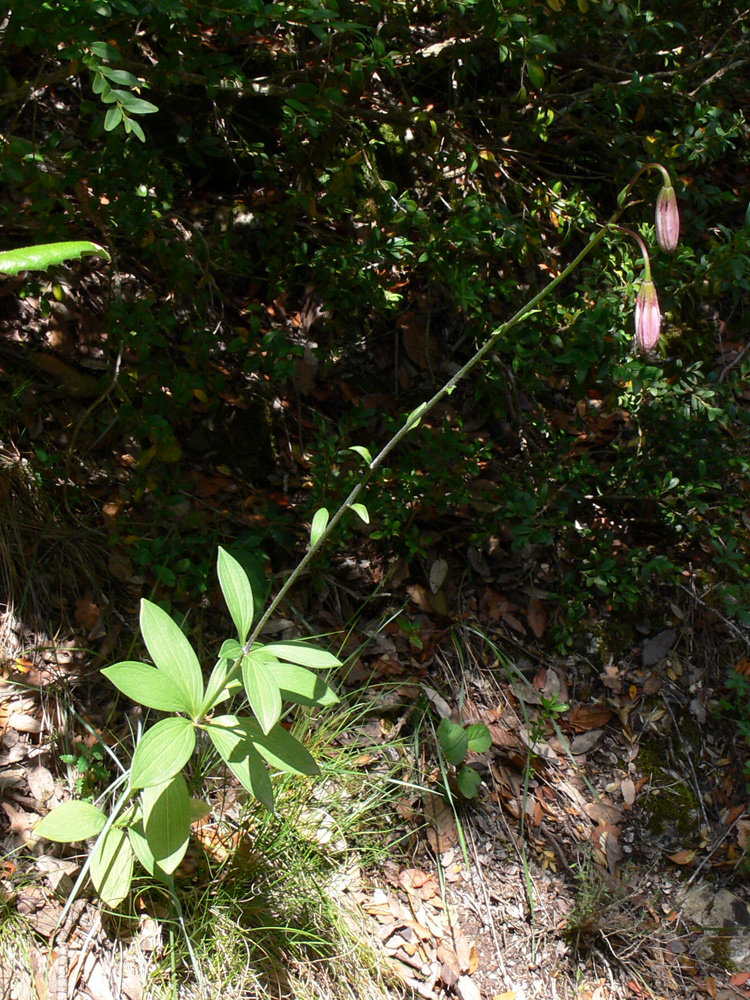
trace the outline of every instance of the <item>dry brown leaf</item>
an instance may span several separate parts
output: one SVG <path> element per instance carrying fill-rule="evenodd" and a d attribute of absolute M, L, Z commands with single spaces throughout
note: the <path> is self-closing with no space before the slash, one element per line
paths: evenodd
<path fill-rule="evenodd" d="M 88 594 L 76 599 L 74 616 L 77 623 L 89 632 L 93 629 L 99 620 L 101 615 L 100 609 L 91 599 L 91 595 Z"/>
<path fill-rule="evenodd" d="M 601 824 L 618 824 L 622 819 L 622 811 L 611 803 L 600 800 L 595 802 L 585 803 L 584 810 L 590 819 Z"/>
<path fill-rule="evenodd" d="M 668 855 L 669 859 L 678 865 L 688 865 L 693 861 L 697 853 L 697 850 L 682 850 L 672 855 Z"/>
<path fill-rule="evenodd" d="M 529 602 L 527 613 L 527 619 L 534 634 L 537 638 L 542 638 L 546 629 L 547 621 L 547 612 L 541 600 L 537 597 L 533 597 Z"/>
<path fill-rule="evenodd" d="M 31 821 L 29 815 L 22 810 L 17 809 L 6 802 L 0 803 L 10 821 L 10 832 L 14 834 L 24 834 L 28 832 L 31 826 Z"/>
<path fill-rule="evenodd" d="M 9 716 L 8 723 L 8 727 L 15 729 L 19 732 L 23 732 L 37 734 L 41 731 L 41 722 L 37 719 L 28 715 L 20 713 L 13 713 Z"/>
<path fill-rule="evenodd" d="M 436 853 L 441 854 L 457 844 L 459 840 L 455 817 L 451 808 L 443 797 L 429 792 L 424 798 L 424 808 L 425 816 L 430 825 L 427 830 L 427 838 L 431 846 Z"/>
<path fill-rule="evenodd" d="M 598 743 L 602 736 L 604 731 L 601 729 L 594 729 L 576 736 L 570 743 L 570 750 L 573 755 L 578 755 L 586 753 L 592 749 Z"/>
<path fill-rule="evenodd" d="M 577 732 L 586 732 L 590 730 L 599 728 L 607 723 L 611 718 L 614 713 L 610 709 L 603 705 L 594 705 L 592 706 L 578 706 L 573 709 L 568 717 L 568 721 L 571 727 Z"/>
<path fill-rule="evenodd" d="M 600 677 L 604 685 L 615 693 L 619 694 L 622 690 L 623 684 L 622 680 L 620 676 L 619 668 L 610 662 L 601 673 Z"/>
<path fill-rule="evenodd" d="M 621 789 L 624 801 L 628 806 L 632 806 L 635 803 L 636 791 L 634 782 L 629 778 L 625 778 L 621 784 Z"/>
<path fill-rule="evenodd" d="M 645 666 L 653 666 L 662 660 L 675 643 L 677 638 L 677 631 L 670 629 L 663 631 L 648 641 L 644 646 L 641 653 L 641 657 L 642 661 Z"/>
<path fill-rule="evenodd" d="M 48 769 L 42 766 L 39 766 L 30 770 L 27 774 L 27 782 L 32 795 L 39 803 L 44 804 L 54 795 L 56 783 L 54 777 Z"/>

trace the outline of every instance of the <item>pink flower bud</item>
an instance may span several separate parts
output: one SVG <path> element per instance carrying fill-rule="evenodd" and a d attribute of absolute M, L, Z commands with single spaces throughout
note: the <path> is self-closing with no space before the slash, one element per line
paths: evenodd
<path fill-rule="evenodd" d="M 659 247 L 666 252 L 673 252 L 679 243 L 680 223 L 676 194 L 673 187 L 664 185 L 661 188 L 657 197 L 656 208 L 656 234 Z"/>
<path fill-rule="evenodd" d="M 660 336 L 661 314 L 655 284 L 650 280 L 643 280 L 640 286 L 637 295 L 635 311 L 635 320 L 636 342 L 638 349 L 646 352 L 652 350 L 658 342 Z"/>

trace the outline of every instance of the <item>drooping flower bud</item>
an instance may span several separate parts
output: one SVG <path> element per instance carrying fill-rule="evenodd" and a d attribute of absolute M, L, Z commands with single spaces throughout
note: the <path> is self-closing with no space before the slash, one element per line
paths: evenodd
<path fill-rule="evenodd" d="M 675 190 L 671 184 L 662 186 L 657 197 L 656 208 L 656 234 L 659 247 L 666 252 L 674 252 L 679 242 L 680 225 L 678 205 Z"/>
<path fill-rule="evenodd" d="M 642 281 L 637 294 L 635 313 L 635 321 L 636 343 L 639 350 L 647 352 L 653 349 L 659 341 L 660 334 L 661 316 L 655 284 L 650 279 Z"/>

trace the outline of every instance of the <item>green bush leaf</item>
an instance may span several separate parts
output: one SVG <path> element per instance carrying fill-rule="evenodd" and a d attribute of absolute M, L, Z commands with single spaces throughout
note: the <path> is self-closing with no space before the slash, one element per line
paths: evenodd
<path fill-rule="evenodd" d="M 14 275 L 22 271 L 43 270 L 51 266 L 63 263 L 69 260 L 94 255 L 110 260 L 110 254 L 97 244 L 87 241 L 69 241 L 24 247 L 17 250 L 0 252 L 0 273 Z"/>
<path fill-rule="evenodd" d="M 136 115 L 143 114 L 149 114 L 158 112 L 158 107 L 152 103 L 136 97 L 128 91 L 123 91 L 118 89 L 113 91 L 119 101 L 128 114 L 132 114 Z"/>
<path fill-rule="evenodd" d="M 163 784 L 146 787 L 141 794 L 143 813 L 143 827 L 148 844 L 155 861 L 164 872 L 171 874 L 181 862 L 186 852 L 189 840 L 191 817 L 191 806 L 186 783 L 182 774 L 178 773 L 169 781 Z"/>
<path fill-rule="evenodd" d="M 132 661 L 124 661 L 106 668 L 101 671 L 121 692 L 131 699 L 147 707 L 162 711 L 173 712 L 190 712 L 190 706 L 184 694 L 165 673 L 143 663 Z"/>
<path fill-rule="evenodd" d="M 312 520 L 310 538 L 311 548 L 317 544 L 327 525 L 329 520 L 329 511 L 325 508 L 321 508 L 315 512 Z"/>
<path fill-rule="evenodd" d="M 123 86 L 138 87 L 140 82 L 133 74 L 127 71 L 116 69 L 112 69 L 107 66 L 101 65 L 98 68 L 98 72 L 116 84 Z"/>
<path fill-rule="evenodd" d="M 462 726 L 452 723 L 449 719 L 443 718 L 438 728 L 438 739 L 446 758 L 452 765 L 457 766 L 465 759 L 468 749 L 468 735 Z"/>
<path fill-rule="evenodd" d="M 178 717 L 164 720 L 157 723 L 143 735 L 134 752 L 131 769 L 131 787 L 135 789 L 144 788 L 164 782 L 179 772 L 189 759 L 195 747 L 195 731 L 192 722 L 188 719 Z"/>
<path fill-rule="evenodd" d="M 52 841 L 66 843 L 85 840 L 100 833 L 106 823 L 106 815 L 93 804 L 81 801 L 68 801 L 58 806 L 48 813 L 34 828 L 34 834 Z"/>
<path fill-rule="evenodd" d="M 273 802 L 273 791 L 270 776 L 262 758 L 255 749 L 247 734 L 239 725 L 239 720 L 234 716 L 223 716 L 209 722 L 206 727 L 210 737 L 220 755 L 240 783 L 264 805 L 272 812 L 274 807 Z"/>
<path fill-rule="evenodd" d="M 102 901 L 112 908 L 117 907 L 128 894 L 132 880 L 134 857 L 129 839 L 124 830 L 112 827 L 98 842 L 94 849 L 91 859 L 90 873 L 92 881 Z"/>
<path fill-rule="evenodd" d="M 282 709 L 282 702 L 278 684 L 267 663 L 259 657 L 255 657 L 251 654 L 243 658 L 242 669 L 243 683 L 252 709 L 264 732 L 268 732 L 279 720 Z"/>
<path fill-rule="evenodd" d="M 135 135 L 140 141 L 145 143 L 146 139 L 145 133 L 139 123 L 133 119 L 125 119 L 125 127 L 127 131 Z"/>
<path fill-rule="evenodd" d="M 223 548 L 219 548 L 217 566 L 221 589 L 229 611 L 238 634 L 239 644 L 244 644 L 251 627 L 254 615 L 253 593 L 247 576 L 240 563 Z"/>
<path fill-rule="evenodd" d="M 272 643 L 258 649 L 278 659 L 315 669 L 324 669 L 341 666 L 341 661 L 331 653 L 309 645 L 303 642 L 295 642 L 291 643 Z M 255 651 L 252 651 L 250 655 L 254 655 Z"/>
<path fill-rule="evenodd" d="M 457 776 L 457 785 L 460 792 L 465 798 L 470 799 L 475 798 L 482 780 L 477 771 L 470 767 L 464 766 L 459 772 Z"/>
<path fill-rule="evenodd" d="M 280 690 L 282 700 L 308 706 L 330 706 L 338 703 L 340 699 L 330 687 L 315 673 L 303 667 L 293 664 L 276 661 L 273 667 L 273 676 Z"/>
<path fill-rule="evenodd" d="M 108 132 L 112 131 L 123 121 L 123 113 L 122 109 L 119 105 L 115 105 L 108 110 L 105 116 L 104 125 L 104 130 Z M 109 96 L 105 91 L 102 95 L 102 99 L 105 100 Z"/>
<path fill-rule="evenodd" d="M 468 725 L 465 730 L 468 738 L 468 749 L 477 753 L 483 753 L 487 751 L 492 744 L 492 736 L 487 726 L 480 723 Z"/>
<path fill-rule="evenodd" d="M 157 668 L 167 675 L 184 695 L 191 714 L 197 715 L 203 698 L 203 682 L 201 668 L 195 652 L 183 632 L 165 611 L 149 601 L 141 599 L 140 626 L 144 641 Z"/>

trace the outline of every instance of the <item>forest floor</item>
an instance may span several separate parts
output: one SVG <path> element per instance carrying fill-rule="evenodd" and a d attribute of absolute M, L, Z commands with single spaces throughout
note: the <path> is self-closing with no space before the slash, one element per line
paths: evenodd
<path fill-rule="evenodd" d="M 327 634 L 347 664 L 337 683 L 348 716 L 331 730 L 319 714 L 309 720 L 330 776 L 294 813 L 310 829 L 330 876 L 323 888 L 342 918 L 342 934 L 374 954 L 373 994 L 523 1000 L 532 998 L 750 997 L 750 919 L 747 854 L 750 833 L 744 745 L 723 706 L 728 665 L 750 675 L 745 636 L 705 603 L 690 579 L 670 593 L 660 592 L 661 611 L 627 619 L 594 603 L 566 656 L 548 640 L 555 609 L 538 585 L 540 552 L 532 547 L 515 551 L 499 537 L 474 547 L 472 510 L 430 526 L 432 544 L 411 561 L 362 534 L 339 546 L 322 569 L 304 578 L 265 632 L 275 636 Z M 278 436 L 279 469 L 253 487 L 213 456 L 195 457 L 177 489 L 141 482 L 150 457 L 94 419 L 86 365 L 97 367 L 93 343 L 72 339 L 28 298 L 5 308 L 2 377 L 17 387 L 23 446 L 6 441 L 0 487 L 3 512 L 0 537 L 6 593 L 0 653 L 0 765 L 3 920 L 0 996 L 12 998 L 164 996 L 171 952 L 163 912 L 144 889 L 126 921 L 102 912 L 85 893 L 57 927 L 80 860 L 33 838 L 34 822 L 78 789 L 90 793 L 108 770 L 93 748 L 127 741 L 138 716 L 118 702 L 98 668 L 131 655 L 140 596 L 170 597 L 157 570 L 180 552 L 180 524 L 197 514 L 204 532 L 188 553 L 210 573 L 211 541 L 268 526 L 278 508 L 293 522 L 304 480 L 288 415 Z M 236 788 L 211 784 L 212 826 L 196 828 L 194 849 L 181 872 L 188 893 L 212 887 L 200 879 L 232 855 L 254 859 L 254 849 L 226 832 L 243 830 Z M 483 778 L 476 800 L 462 801 L 434 736 L 440 718 L 489 726 L 493 746 L 468 760 Z M 225 623 L 215 584 L 178 602 L 201 649 L 217 648 Z M 347 837 L 346 815 L 357 811 L 357 782 L 369 791 L 382 782 L 390 788 L 373 829 Z M 308 996 L 344 996 L 324 959 L 311 960 Z M 262 986 L 212 987 L 216 996 L 288 995 L 294 988 L 278 977 Z M 271 559 L 275 585 L 295 563 L 295 541 L 278 543 Z M 170 980 L 176 996 L 198 995 L 190 965 L 179 963 Z M 60 754 L 88 747 L 87 771 L 66 769 Z M 349 761 L 346 793 L 330 789 L 342 754 Z M 175 536 L 166 557 L 156 544 L 164 534 Z M 260 962 L 250 947 L 248 967 Z"/>

